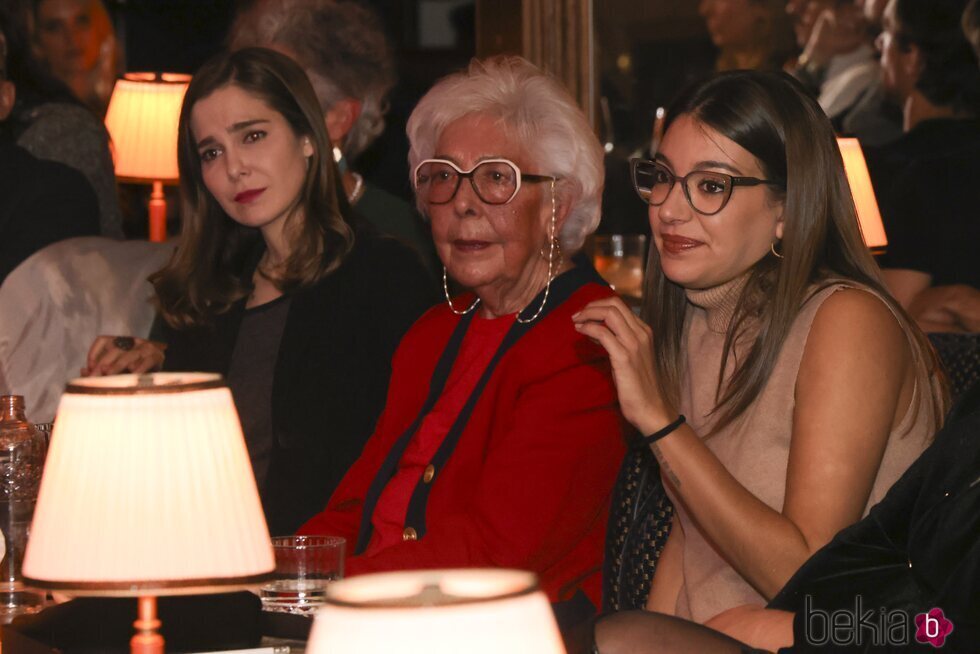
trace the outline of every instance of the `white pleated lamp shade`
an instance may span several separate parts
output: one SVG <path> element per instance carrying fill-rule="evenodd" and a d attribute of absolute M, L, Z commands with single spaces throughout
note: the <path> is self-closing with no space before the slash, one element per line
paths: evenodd
<path fill-rule="evenodd" d="M 70 383 L 60 401 L 23 565 L 24 579 L 34 586 L 86 594 L 117 595 L 161 595 L 232 590 L 260 582 L 274 570 L 273 551 L 232 396 L 219 375 L 199 373 L 160 373 L 79 379 Z"/>
<path fill-rule="evenodd" d="M 857 213 L 860 229 L 865 245 L 873 251 L 883 251 L 887 245 L 886 234 L 866 163 L 859 141 L 854 138 L 838 138 L 837 142 L 841 153 L 848 182 Z"/>
<path fill-rule="evenodd" d="M 178 124 L 182 101 L 190 80 L 190 76 L 175 74 L 129 73 L 115 83 L 106 115 L 105 123 L 112 140 L 116 176 L 124 181 L 150 183 L 155 181 L 174 182 L 178 179 L 177 152 Z"/>
<path fill-rule="evenodd" d="M 367 654 L 395 652 L 402 654 L 492 654 L 557 654 L 565 652 L 552 610 L 545 595 L 539 590 L 533 574 L 516 570 L 466 569 L 397 572 L 365 575 L 334 582 L 328 587 L 326 604 L 318 611 L 306 650 L 310 654 Z"/>

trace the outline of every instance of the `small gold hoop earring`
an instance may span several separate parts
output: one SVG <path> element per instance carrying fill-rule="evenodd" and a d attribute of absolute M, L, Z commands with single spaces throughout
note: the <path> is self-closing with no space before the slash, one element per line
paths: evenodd
<path fill-rule="evenodd" d="M 775 242 L 772 242 L 770 246 L 771 253 L 776 257 L 780 259 L 784 259 L 784 255 L 783 255 L 776 251 L 775 246 Z"/>

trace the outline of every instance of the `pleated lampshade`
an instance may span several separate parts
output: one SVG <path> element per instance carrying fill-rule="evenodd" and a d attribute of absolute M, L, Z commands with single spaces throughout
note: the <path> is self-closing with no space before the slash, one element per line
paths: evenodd
<path fill-rule="evenodd" d="M 174 182 L 178 179 L 177 152 L 178 123 L 182 101 L 190 79 L 187 75 L 171 74 L 129 73 L 116 82 L 105 119 L 106 126 L 112 138 L 116 176 L 123 181 L 150 183 L 154 181 Z"/>
<path fill-rule="evenodd" d="M 106 115 L 105 123 L 112 140 L 115 174 L 120 181 L 152 184 L 153 188 L 148 208 L 148 228 L 150 241 L 161 242 L 167 239 L 167 212 L 163 184 L 177 182 L 179 177 L 177 157 L 178 126 L 182 102 L 190 80 L 190 76 L 168 73 L 129 73 L 115 83 Z"/>
<path fill-rule="evenodd" d="M 360 576 L 335 582 L 328 586 L 326 603 L 317 614 L 306 650 L 310 654 L 367 654 L 395 652 L 402 654 L 500 654 L 563 654 L 565 650 L 548 599 L 538 588 L 534 574 L 514 570 L 492 569 L 466 569 L 395 572 Z"/>
<path fill-rule="evenodd" d="M 24 581 L 37 587 L 95 595 L 161 595 L 232 590 L 263 581 L 275 568 L 272 548 L 240 426 L 230 392 L 218 375 L 195 373 L 160 373 L 79 379 L 69 384 L 59 406 L 23 565 Z"/>

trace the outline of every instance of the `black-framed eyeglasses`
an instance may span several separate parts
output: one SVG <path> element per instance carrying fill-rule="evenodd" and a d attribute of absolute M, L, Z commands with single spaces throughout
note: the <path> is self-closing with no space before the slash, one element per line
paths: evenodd
<path fill-rule="evenodd" d="M 680 181 L 689 205 L 697 212 L 703 215 L 713 215 L 721 211 L 729 201 L 735 186 L 755 186 L 764 184 L 779 187 L 783 187 L 779 182 L 753 177 L 737 176 L 711 171 L 693 171 L 683 177 L 678 177 L 662 163 L 633 157 L 630 161 L 632 179 L 635 191 L 644 202 L 654 206 L 660 206 L 665 202 L 676 182 Z"/>
<path fill-rule="evenodd" d="M 475 193 L 485 204 L 498 205 L 507 204 L 516 196 L 523 182 L 533 182 L 554 181 L 558 178 L 551 176 L 523 173 L 515 163 L 506 159 L 488 159 L 482 161 L 468 171 L 464 171 L 451 161 L 442 159 L 425 159 L 416 166 L 413 176 L 414 186 L 419 199 L 424 203 L 433 204 L 444 204 L 450 202 L 458 191 L 461 179 L 468 178 Z"/>

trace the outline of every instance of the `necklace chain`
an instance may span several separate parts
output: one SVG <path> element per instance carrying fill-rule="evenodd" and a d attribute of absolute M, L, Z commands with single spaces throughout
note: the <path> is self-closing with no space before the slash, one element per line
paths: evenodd
<path fill-rule="evenodd" d="M 359 173 L 351 172 L 351 173 L 355 180 L 355 184 L 354 187 L 348 195 L 347 198 L 350 205 L 355 205 L 363 195 L 365 190 L 365 187 L 363 178 Z"/>
<path fill-rule="evenodd" d="M 557 244 L 556 223 L 556 205 L 555 182 L 551 180 L 551 228 L 548 261 L 548 276 L 542 300 L 534 315 L 527 319 L 522 319 L 519 311 L 516 317 L 516 321 L 522 324 L 527 324 L 532 322 L 540 316 L 547 302 L 550 291 L 550 285 L 554 278 L 555 272 L 560 268 L 562 256 L 560 248 L 558 246 L 557 266 L 555 252 Z M 448 287 L 448 271 L 443 265 L 443 287 L 445 298 L 450 309 L 455 315 L 466 315 L 475 309 L 481 302 L 478 296 L 466 310 L 459 310 L 453 304 Z"/>

